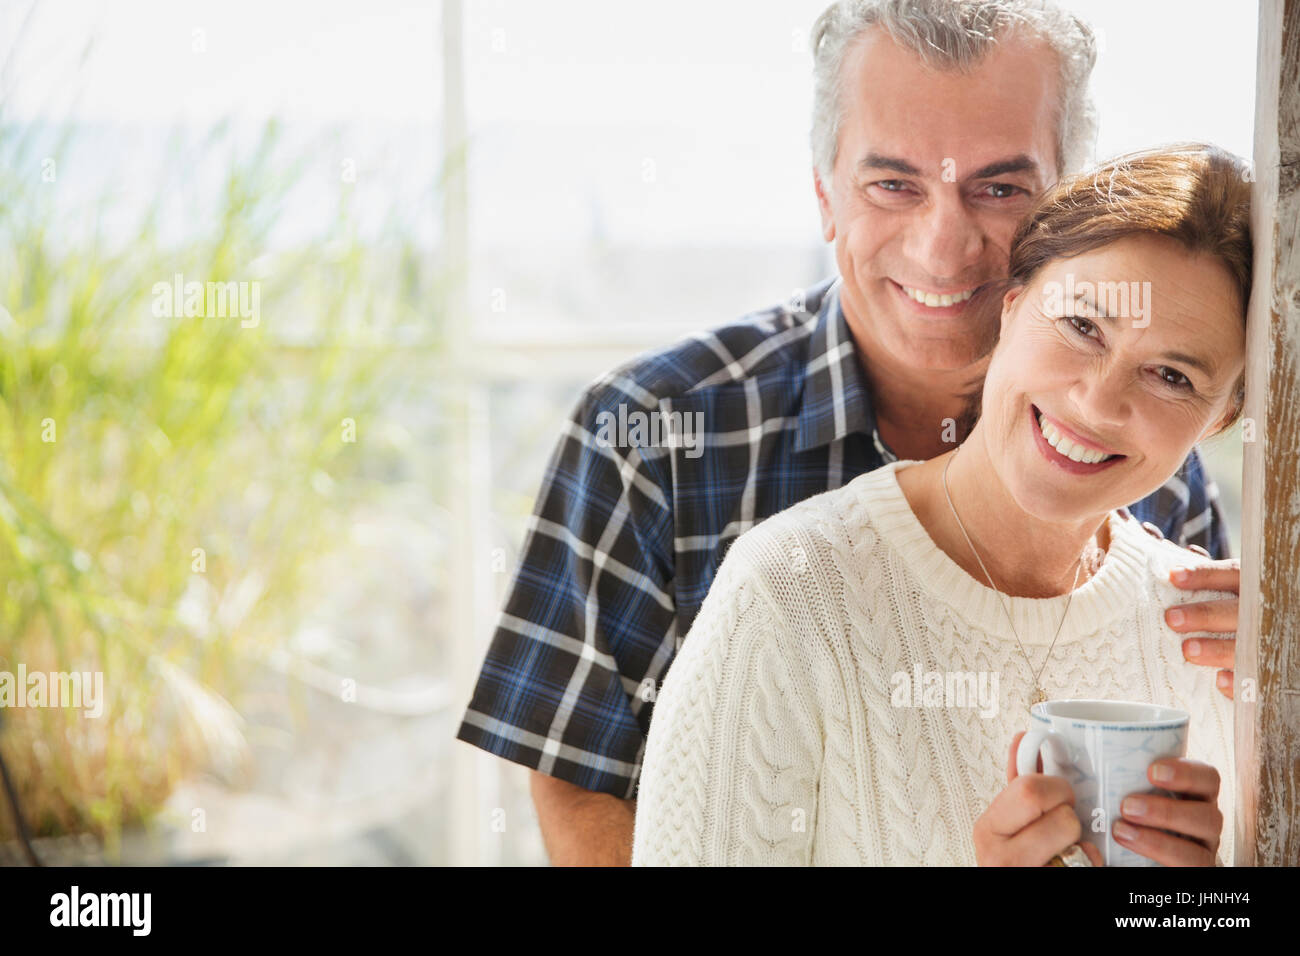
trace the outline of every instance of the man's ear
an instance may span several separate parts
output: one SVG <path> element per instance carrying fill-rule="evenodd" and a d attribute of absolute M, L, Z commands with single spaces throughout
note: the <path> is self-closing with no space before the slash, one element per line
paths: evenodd
<path fill-rule="evenodd" d="M 813 170 L 815 190 L 819 204 L 824 239 L 827 243 L 835 240 L 835 224 L 829 200 L 817 169 Z"/>

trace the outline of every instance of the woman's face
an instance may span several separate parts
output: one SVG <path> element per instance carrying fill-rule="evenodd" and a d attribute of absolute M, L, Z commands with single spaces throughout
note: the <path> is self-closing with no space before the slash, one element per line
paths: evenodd
<path fill-rule="evenodd" d="M 1245 335 L 1242 304 L 1227 267 L 1211 256 L 1191 253 L 1170 237 L 1148 235 L 1120 240 L 1073 258 L 1048 262 L 1027 286 L 1014 289 L 1004 297 L 1001 338 L 992 358 L 985 383 L 980 426 L 999 477 L 1023 509 L 1046 521 L 1081 520 L 1145 498 L 1176 472 L 1196 442 L 1216 430 L 1234 409 L 1234 389 L 1244 366 Z"/>

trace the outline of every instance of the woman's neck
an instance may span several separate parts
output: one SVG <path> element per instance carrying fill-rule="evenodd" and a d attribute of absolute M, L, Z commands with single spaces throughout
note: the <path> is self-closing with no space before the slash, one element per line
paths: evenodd
<path fill-rule="evenodd" d="M 1068 593 L 1076 580 L 1081 585 L 1095 572 L 1109 545 L 1108 526 L 1104 513 L 1072 522 L 1047 522 L 1023 510 L 1006 489 L 991 462 L 979 424 L 958 450 L 951 451 L 918 465 L 899 470 L 897 477 L 908 502 L 936 545 L 978 582 L 988 586 L 985 567 L 996 589 L 1011 596 L 1044 598 Z M 952 507 L 943 489 L 945 467 Z M 972 543 L 984 565 L 972 554 Z M 954 507 L 961 524 L 953 517 Z"/>

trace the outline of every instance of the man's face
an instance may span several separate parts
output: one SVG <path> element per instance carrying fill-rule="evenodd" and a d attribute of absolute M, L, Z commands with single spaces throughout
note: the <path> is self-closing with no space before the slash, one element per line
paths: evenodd
<path fill-rule="evenodd" d="M 870 28 L 844 60 L 844 114 L 830 195 L 817 180 L 825 238 L 834 241 L 842 283 L 841 300 L 855 339 L 866 348 L 868 358 L 917 369 L 942 370 L 966 368 L 989 353 L 996 336 L 1000 304 L 977 292 L 1007 274 L 1010 239 L 1036 194 L 1056 180 L 1057 65 L 1053 53 L 1041 41 L 1005 39 L 969 73 L 931 70 L 879 28 Z"/>

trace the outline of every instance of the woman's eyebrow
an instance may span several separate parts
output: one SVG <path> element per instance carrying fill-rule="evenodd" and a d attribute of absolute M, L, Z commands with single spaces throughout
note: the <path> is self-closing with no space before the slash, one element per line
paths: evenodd
<path fill-rule="evenodd" d="M 1086 290 L 1080 290 L 1076 292 L 1074 301 L 1076 304 L 1081 303 L 1087 309 L 1101 318 L 1105 319 L 1113 325 L 1117 321 L 1116 317 L 1111 315 L 1103 310 L 1093 301 L 1093 297 L 1088 294 Z"/>
<path fill-rule="evenodd" d="M 1209 363 L 1195 356 L 1184 353 L 1173 351 L 1167 351 L 1162 354 L 1167 359 L 1193 367 L 1199 370 L 1209 377 L 1213 378 L 1213 368 Z"/>
<path fill-rule="evenodd" d="M 1164 358 L 1190 366 L 1200 371 L 1209 377 L 1214 377 L 1214 367 L 1213 363 L 1193 355 L 1177 351 L 1166 351 L 1162 353 Z M 1113 326 L 1118 322 L 1117 318 L 1099 309 L 1086 291 L 1076 293 L 1075 302 L 1080 303 L 1097 316 L 1106 320 Z"/>

